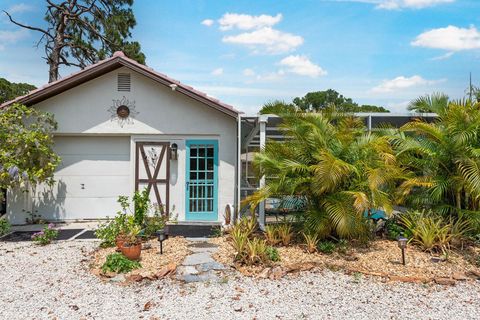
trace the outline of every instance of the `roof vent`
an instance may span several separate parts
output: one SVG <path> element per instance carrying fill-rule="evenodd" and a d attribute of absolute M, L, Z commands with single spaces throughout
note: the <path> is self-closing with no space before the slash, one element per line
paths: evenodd
<path fill-rule="evenodd" d="M 131 88 L 131 78 L 129 73 L 119 73 L 118 76 L 117 86 L 117 90 L 120 92 L 130 92 Z"/>

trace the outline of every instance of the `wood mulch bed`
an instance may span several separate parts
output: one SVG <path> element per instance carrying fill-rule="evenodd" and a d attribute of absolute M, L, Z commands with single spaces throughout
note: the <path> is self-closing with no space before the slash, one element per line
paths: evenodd
<path fill-rule="evenodd" d="M 138 282 L 144 279 L 154 280 L 162 278 L 175 273 L 177 265 L 181 264 L 185 258 L 190 252 L 187 247 L 188 241 L 182 237 L 171 237 L 163 242 L 163 254 L 159 255 L 159 242 L 155 239 L 144 242 L 140 260 L 142 267 L 124 274 L 126 280 Z M 106 259 L 109 254 L 116 252 L 116 248 L 98 248 L 93 254 L 92 260 L 90 264 L 90 269 L 92 273 L 104 279 L 112 278 L 117 275 L 111 272 L 103 273 L 101 268 Z"/>
<path fill-rule="evenodd" d="M 453 284 L 457 281 L 466 281 L 472 279 L 480 279 L 480 268 L 474 264 L 474 258 L 480 254 L 480 247 L 470 247 L 461 251 L 451 251 L 447 260 L 423 251 L 413 245 L 409 245 L 406 251 L 406 266 L 401 265 L 401 252 L 395 241 L 377 240 L 370 242 L 368 246 L 349 246 L 345 252 L 335 252 L 329 255 L 320 253 L 309 253 L 300 245 L 293 244 L 289 247 L 277 247 L 281 261 L 273 263 L 269 266 L 241 266 L 234 263 L 234 251 L 226 236 L 209 240 L 219 246 L 219 250 L 213 255 L 214 259 L 226 265 L 230 265 L 246 275 L 260 277 L 279 278 L 290 272 L 302 270 L 309 270 L 315 268 L 326 268 L 336 270 L 342 270 L 348 273 L 358 273 L 380 277 L 386 281 L 395 281 L 424 283 L 435 282 L 441 284 Z"/>

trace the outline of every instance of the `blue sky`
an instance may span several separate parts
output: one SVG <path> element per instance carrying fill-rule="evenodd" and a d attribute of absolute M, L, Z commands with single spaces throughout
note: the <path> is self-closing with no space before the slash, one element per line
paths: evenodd
<path fill-rule="evenodd" d="M 258 0 L 243 1 L 239 0 L 182 0 L 170 1 L 136 0 L 134 7 L 137 23 L 132 36 L 140 42 L 147 57 L 147 64 L 155 69 L 233 105 L 247 113 L 256 113 L 265 102 L 277 99 L 288 101 L 307 92 L 333 88 L 360 103 L 383 105 L 395 112 L 402 112 L 410 100 L 420 95 L 437 91 L 445 92 L 453 98 L 464 97 L 470 71 L 475 84 L 480 84 L 480 1 L 476 0 Z M 3 15 L 0 19 L 0 76 L 16 82 L 20 81 L 41 85 L 47 82 L 47 67 L 42 57 L 43 49 L 34 47 L 39 34 L 12 26 Z M 8 10 L 20 21 L 34 25 L 43 25 L 44 0 L 19 1 L 1 0 L 0 9 Z M 73 70 L 63 70 L 61 74 L 65 75 Z"/>

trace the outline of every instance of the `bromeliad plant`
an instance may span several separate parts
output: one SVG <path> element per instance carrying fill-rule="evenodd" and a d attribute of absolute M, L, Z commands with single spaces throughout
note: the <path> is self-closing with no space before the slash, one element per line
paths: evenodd
<path fill-rule="evenodd" d="M 259 175 L 267 177 L 266 186 L 245 201 L 254 207 L 269 197 L 279 197 L 290 195 L 306 199 L 307 203 L 305 222 L 308 230 L 314 231 L 322 237 L 333 235 L 343 238 L 355 238 L 368 236 L 369 230 L 365 220 L 365 213 L 369 214 L 373 208 L 382 208 L 389 214 L 392 209 L 392 191 L 405 174 L 397 162 L 397 158 L 388 138 L 374 132 L 368 132 L 360 119 L 332 112 L 312 113 L 305 114 L 294 111 L 286 111 L 279 114 L 283 120 L 282 128 L 287 139 L 282 142 L 268 141 L 265 149 L 254 158 L 254 165 Z"/>
<path fill-rule="evenodd" d="M 36 243 L 40 245 L 46 245 L 50 244 L 53 240 L 57 239 L 59 231 L 55 228 L 55 225 L 51 223 L 43 229 L 43 230 L 32 235 L 32 240 Z"/>
<path fill-rule="evenodd" d="M 269 246 L 266 240 L 256 237 L 254 233 L 257 227 L 257 223 L 255 217 L 242 217 L 238 222 L 234 224 L 230 232 L 230 238 L 235 254 L 234 260 L 238 263 L 248 265 L 268 264 L 272 261 L 274 262 L 280 260 L 280 257 L 276 248 Z"/>

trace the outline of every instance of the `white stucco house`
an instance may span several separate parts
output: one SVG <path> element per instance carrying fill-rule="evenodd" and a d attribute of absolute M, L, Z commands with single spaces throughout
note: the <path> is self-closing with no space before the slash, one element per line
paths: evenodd
<path fill-rule="evenodd" d="M 39 186 L 34 194 L 11 191 L 7 194 L 7 217 L 14 224 L 24 224 L 29 211 L 33 210 L 44 219 L 56 221 L 95 219 L 111 217 L 120 209 L 116 199 L 121 195 L 131 196 L 135 190 L 149 189 L 152 202 L 162 205 L 168 211 L 178 215 L 178 221 L 207 221 L 219 223 L 223 222 L 226 205 L 237 207 L 239 198 L 239 138 L 241 113 L 232 107 L 136 62 L 118 51 L 112 57 L 0 106 L 5 107 L 14 103 L 19 103 L 52 113 L 59 124 L 55 136 L 55 149 L 62 160 L 55 174 L 55 183 L 53 187 Z"/>

